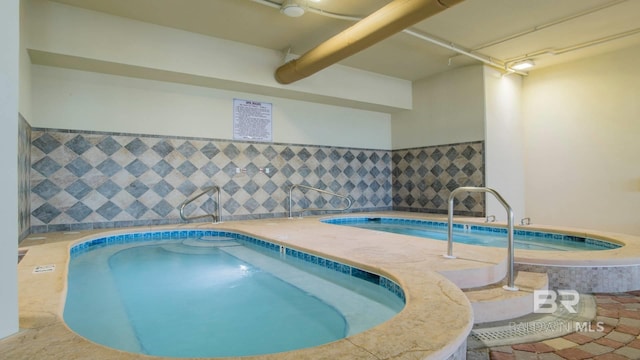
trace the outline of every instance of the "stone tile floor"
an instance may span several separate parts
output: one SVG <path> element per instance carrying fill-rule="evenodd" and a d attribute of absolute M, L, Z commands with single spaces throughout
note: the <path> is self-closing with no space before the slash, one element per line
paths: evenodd
<path fill-rule="evenodd" d="M 640 359 L 640 290 L 624 293 L 594 294 L 597 306 L 596 317 L 593 321 L 589 331 L 576 332 L 560 337 L 537 342 L 495 347 L 485 349 L 469 351 L 466 356 L 468 360 L 565 360 L 617 360 Z"/>

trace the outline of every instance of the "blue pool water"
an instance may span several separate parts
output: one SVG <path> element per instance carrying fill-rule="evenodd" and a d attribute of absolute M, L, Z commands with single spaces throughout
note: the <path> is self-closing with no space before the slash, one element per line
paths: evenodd
<path fill-rule="evenodd" d="M 366 229 L 447 241 L 448 235 L 448 226 L 446 222 L 412 219 L 377 217 L 373 218 L 361 217 L 350 217 L 346 218 L 336 218 L 322 220 L 326 223 L 356 227 Z M 516 229 L 514 233 L 514 247 L 517 249 L 563 251 L 604 250 L 621 247 L 619 245 L 604 240 L 564 234 Z M 453 241 L 457 243 L 494 247 L 507 247 L 507 232 L 505 228 L 490 226 L 454 224 Z"/>
<path fill-rule="evenodd" d="M 337 340 L 365 330 L 391 318 L 404 307 L 403 294 L 397 285 L 386 278 L 340 263 L 237 234 L 208 232 L 184 232 L 188 237 L 167 233 L 167 239 L 114 237 L 99 239 L 72 248 L 72 259 L 69 265 L 68 293 L 63 317 L 71 329 L 95 342 L 121 350 L 158 356 L 181 357 L 214 357 L 241 356 L 273 353 L 309 347 Z"/>

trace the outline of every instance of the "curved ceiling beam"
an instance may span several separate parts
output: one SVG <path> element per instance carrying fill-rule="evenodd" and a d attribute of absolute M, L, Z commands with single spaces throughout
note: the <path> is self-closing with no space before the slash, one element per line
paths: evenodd
<path fill-rule="evenodd" d="M 452 6 L 464 0 L 395 0 L 345 30 L 307 52 L 299 58 L 286 63 L 277 69 L 275 75 L 276 80 L 282 84 L 289 84 L 309 76 L 362 50 L 378 42 Z"/>

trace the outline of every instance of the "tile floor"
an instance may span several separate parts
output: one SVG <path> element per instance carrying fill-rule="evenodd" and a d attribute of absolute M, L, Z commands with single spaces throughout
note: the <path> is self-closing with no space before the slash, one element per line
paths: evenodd
<path fill-rule="evenodd" d="M 640 290 L 626 293 L 600 294 L 594 294 L 597 305 L 597 316 L 593 323 L 591 329 L 598 330 L 598 322 L 601 322 L 602 331 L 578 332 L 563 336 L 538 342 L 495 347 L 469 352 L 467 356 L 468 360 L 538 360 L 617 360 L 640 359 Z"/>

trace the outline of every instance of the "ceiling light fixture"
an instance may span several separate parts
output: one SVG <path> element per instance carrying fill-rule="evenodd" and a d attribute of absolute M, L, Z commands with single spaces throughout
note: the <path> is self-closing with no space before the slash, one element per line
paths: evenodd
<path fill-rule="evenodd" d="M 298 17 L 302 16 L 305 12 L 305 9 L 295 0 L 287 0 L 285 1 L 284 1 L 281 7 L 280 12 L 287 16 L 292 17 Z"/>
<path fill-rule="evenodd" d="M 517 70 L 519 71 L 528 69 L 533 67 L 535 64 L 532 60 L 528 59 L 523 61 L 518 62 L 511 66 L 511 69 Z"/>

